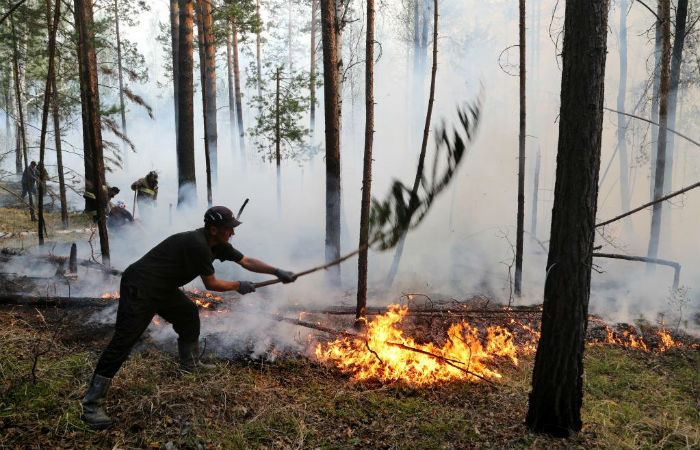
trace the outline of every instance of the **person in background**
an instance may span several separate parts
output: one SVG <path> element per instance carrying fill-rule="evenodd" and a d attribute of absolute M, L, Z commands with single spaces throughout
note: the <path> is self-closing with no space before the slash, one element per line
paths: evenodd
<path fill-rule="evenodd" d="M 29 193 L 36 195 L 37 192 L 36 187 L 36 183 L 38 179 L 39 174 L 37 168 L 37 164 L 35 161 L 31 161 L 30 165 L 24 170 L 21 181 L 22 187 L 22 193 L 21 197 L 24 198 Z"/>

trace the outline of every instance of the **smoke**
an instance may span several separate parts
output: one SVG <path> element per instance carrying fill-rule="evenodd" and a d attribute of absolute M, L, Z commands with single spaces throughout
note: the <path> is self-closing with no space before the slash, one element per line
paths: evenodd
<path fill-rule="evenodd" d="M 497 57 L 502 50 L 517 41 L 517 2 L 491 3 L 470 1 L 442 4 L 433 130 L 442 118 L 455 124 L 455 106 L 475 98 L 482 85 L 485 95 L 478 136 L 449 188 L 436 201 L 424 223 L 408 235 L 397 277 L 390 290 L 384 286 L 394 252 L 369 251 L 370 306 L 397 302 L 403 292 L 419 292 L 463 300 L 474 294 L 485 294 L 502 304 L 512 300 L 508 273 L 513 271 L 517 193 L 518 80 L 501 69 Z M 245 254 L 295 273 L 324 262 L 325 175 L 323 154 L 300 161 L 283 161 L 280 176 L 281 195 L 278 201 L 276 167 L 264 162 L 250 139 L 242 162 L 237 140 L 224 130 L 233 126 L 224 110 L 227 103 L 224 94 L 219 98 L 218 181 L 213 190 L 213 201 L 236 211 L 246 198 L 251 198 L 231 244 Z M 159 88 L 153 83 L 131 89 L 152 103 L 155 121 L 136 108 L 127 112 L 129 135 L 137 150 L 127 156 L 127 165 L 107 175 L 108 183 L 122 188 L 121 198 L 132 208 L 130 184 L 153 169 L 159 171 L 159 202 L 151 217 L 135 229 L 110 236 L 112 264 L 122 270 L 170 234 L 199 227 L 207 205 L 201 108 L 195 100 L 195 144 L 197 183 L 193 190 L 194 203 L 179 208 L 172 95 L 170 87 Z M 596 259 L 589 310 L 613 321 L 631 321 L 642 316 L 653 321 L 659 313 L 686 318 L 700 306 L 700 203 L 697 189 L 664 206 L 664 214 L 670 214 L 670 227 L 662 236 L 659 257 L 680 262 L 683 296 L 670 292 L 673 276 L 669 268 L 659 266 L 648 274 L 644 263 Z M 550 27 L 550 19 L 556 0 L 540 1 L 538 26 L 536 10 L 528 11 L 529 32 L 539 30 L 538 40 L 530 40 L 529 58 L 537 58 L 529 73 L 525 224 L 530 223 L 535 151 L 541 150 L 537 237 L 525 236 L 523 298 L 513 300 L 517 305 L 542 302 L 556 163 L 560 75 L 555 44 L 564 10 L 560 6 Z M 405 40 L 399 40 L 394 15 L 401 2 L 388 2 L 377 11 L 377 36 L 383 50 L 375 66 L 375 126 L 372 194 L 382 199 L 395 177 L 410 183 L 415 172 L 427 99 L 414 98 L 416 81 L 427 98 L 430 67 L 415 73 Z M 341 144 L 342 192 L 341 255 L 358 247 L 364 120 L 363 97 L 351 98 L 350 83 L 346 83 Z M 307 276 L 290 285 L 268 287 L 243 299 L 272 311 L 289 304 L 328 305 L 353 305 L 356 282 L 355 259 L 341 266 L 342 285 L 339 289 L 327 286 L 323 272 Z M 261 335 L 260 345 L 298 346 L 297 329 L 242 312 L 203 318 L 203 331 L 239 345 Z M 646 11 L 633 5 L 628 20 L 628 108 L 633 108 L 649 75 L 647 61 L 653 46 L 643 34 L 652 20 Z M 650 211 L 631 216 L 631 233 L 623 232 L 622 221 L 609 226 L 595 240 L 604 252 L 645 256 L 650 222 Z M 629 129 L 631 205 L 641 205 L 649 200 L 648 128 L 634 122 Z M 673 190 L 700 178 L 700 152 L 682 139 L 676 139 Z M 598 221 L 621 213 L 616 159 L 610 172 L 601 185 L 598 204 Z M 611 106 L 618 86 L 617 22 L 611 19 L 606 74 L 606 103 Z M 605 112 L 601 166 L 613 156 L 616 140 L 616 115 Z M 687 103 L 680 107 L 676 127 L 691 136 L 700 134 L 697 108 Z M 261 281 L 270 276 L 249 273 L 234 263 L 214 263 L 218 278 Z M 153 22 L 144 20 L 141 26 L 127 31 L 147 52 L 162 58 L 147 29 Z M 99 294 L 119 287 L 117 278 L 96 281 L 83 288 Z M 311 145 L 323 145 L 322 100 Z M 300 32 L 296 42 L 307 42 L 305 50 L 296 50 L 300 68 L 308 61 L 308 32 Z M 251 89 L 243 95 L 246 130 L 253 122 L 256 111 L 248 107 L 246 99 L 255 93 Z M 165 5 L 154 5 L 150 13 L 166 21 Z M 66 165 L 78 169 L 83 165 L 75 155 L 66 155 Z M 80 130 L 75 129 L 65 139 L 79 148 Z M 698 86 L 686 85 L 687 94 L 679 98 L 697 98 Z M 220 84 L 226 79 L 224 59 L 218 65 Z M 246 67 L 255 55 L 244 51 L 241 65 Z M 364 65 L 358 63 L 354 76 L 359 84 Z M 173 337 L 161 326 L 153 336 Z M 81 258 L 91 251 L 84 243 L 79 250 Z M 186 287 L 204 288 L 198 279 Z M 72 203 L 79 208 L 79 197 L 73 196 Z M 241 46 L 254 46 L 254 38 Z"/>

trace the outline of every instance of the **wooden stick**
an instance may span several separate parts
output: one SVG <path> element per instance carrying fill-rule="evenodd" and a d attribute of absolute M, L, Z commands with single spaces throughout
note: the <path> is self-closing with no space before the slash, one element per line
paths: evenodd
<path fill-rule="evenodd" d="M 339 264 L 356 255 L 361 251 L 370 247 L 372 243 L 368 244 L 368 245 L 360 247 L 345 255 L 326 264 L 309 269 L 295 274 L 296 278 L 301 277 L 318 271 L 327 269 L 331 267 Z M 272 279 L 274 280 L 263 281 L 265 282 L 254 283 L 255 288 L 263 287 L 283 282 L 279 279 Z"/>
<path fill-rule="evenodd" d="M 606 221 L 599 223 L 595 226 L 597 228 L 603 226 L 616 221 L 620 219 L 628 216 L 648 207 L 676 196 L 698 187 L 700 187 L 700 181 L 694 184 L 682 189 L 678 191 L 673 192 L 663 197 L 654 200 L 623 214 L 620 215 Z"/>

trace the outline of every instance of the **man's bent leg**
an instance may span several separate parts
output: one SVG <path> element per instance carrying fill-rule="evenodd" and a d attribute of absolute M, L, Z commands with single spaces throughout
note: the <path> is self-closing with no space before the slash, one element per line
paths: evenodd
<path fill-rule="evenodd" d="M 128 356 L 133 346 L 150 322 L 154 314 L 153 307 L 148 300 L 137 300 L 135 289 L 122 283 L 120 290 L 120 297 L 114 335 L 108 346 L 103 352 L 99 360 L 85 396 L 82 401 L 83 412 L 81 418 L 95 429 L 103 429 L 111 425 L 111 420 L 103 410 L 103 406 L 113 377 Z"/>
<path fill-rule="evenodd" d="M 186 372 L 215 370 L 214 366 L 201 363 L 199 359 L 200 354 L 199 347 L 199 339 L 200 327 L 199 312 L 197 306 L 185 296 L 180 290 L 173 293 L 172 298 L 162 301 L 162 306 L 159 307 L 157 313 L 167 321 L 171 323 L 174 329 L 178 334 L 178 347 L 180 362 L 180 369 Z"/>

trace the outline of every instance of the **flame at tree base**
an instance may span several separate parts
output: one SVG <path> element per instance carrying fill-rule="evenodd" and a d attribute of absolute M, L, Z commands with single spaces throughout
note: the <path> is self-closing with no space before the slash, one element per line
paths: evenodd
<path fill-rule="evenodd" d="M 440 347 L 432 343 L 420 344 L 405 336 L 397 326 L 407 314 L 409 308 L 392 304 L 385 315 L 378 316 L 368 324 L 365 338 L 343 337 L 326 344 L 317 344 L 315 354 L 319 360 L 332 363 L 341 371 L 350 375 L 355 380 L 375 380 L 385 382 L 401 381 L 414 385 L 421 386 L 457 380 L 480 381 L 500 378 L 501 374 L 494 368 L 497 358 L 508 358 L 513 364 L 518 365 L 518 351 L 509 330 L 496 326 L 487 327 L 483 340 L 478 329 L 463 321 L 448 328 L 446 343 Z"/>

